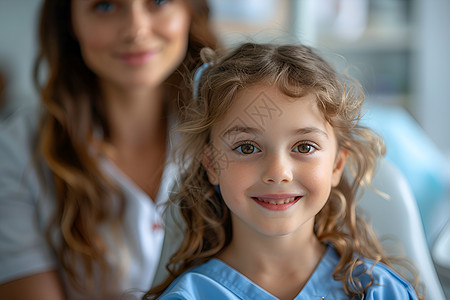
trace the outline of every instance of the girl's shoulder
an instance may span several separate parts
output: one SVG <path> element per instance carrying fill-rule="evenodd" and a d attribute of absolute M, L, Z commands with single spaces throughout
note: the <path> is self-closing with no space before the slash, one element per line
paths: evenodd
<path fill-rule="evenodd" d="M 416 300 L 417 296 L 411 284 L 391 268 L 380 262 L 376 263 L 370 259 L 360 257 L 360 264 L 355 267 L 353 271 L 353 283 L 357 285 L 360 284 L 363 288 L 366 287 L 364 299 L 375 299 L 379 300 L 386 299 L 409 299 Z M 339 263 L 340 259 L 339 255 L 333 246 L 329 245 L 326 252 L 317 268 L 302 292 L 307 295 L 311 295 L 319 291 L 324 298 L 330 297 L 335 298 L 345 298 L 345 293 L 341 281 L 334 278 L 332 274 L 334 273 L 336 267 Z"/>
<path fill-rule="evenodd" d="M 415 291 L 411 284 L 390 267 L 380 262 L 376 263 L 372 260 L 363 258 L 365 273 L 363 274 L 357 274 L 359 279 L 361 278 L 362 283 L 369 284 L 372 280 L 372 283 L 366 291 L 366 299 L 418 299 Z M 354 271 L 358 273 L 358 270 Z"/>
<path fill-rule="evenodd" d="M 252 282 L 246 277 L 223 262 L 214 258 L 181 274 L 158 299 L 202 299 L 253 300 L 258 300 L 262 299 L 271 300 L 276 300 L 277 298 L 273 296 Z"/>

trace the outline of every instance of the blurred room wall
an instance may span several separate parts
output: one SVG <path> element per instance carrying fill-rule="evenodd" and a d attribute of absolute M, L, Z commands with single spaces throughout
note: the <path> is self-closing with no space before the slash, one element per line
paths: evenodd
<path fill-rule="evenodd" d="M 419 0 L 415 0 L 414 22 L 414 31 L 412 35 L 412 40 L 418 54 L 416 67 L 413 71 L 413 75 L 415 103 L 414 112 L 423 128 L 444 152 L 450 159 L 450 94 L 449 90 L 450 86 L 450 36 L 449 32 L 450 26 L 450 1 L 446 0 L 437 0 L 431 1 Z"/>
<path fill-rule="evenodd" d="M 36 95 L 32 80 L 32 66 L 36 50 L 35 41 L 37 10 L 41 2 L 40 0 L 0 0 L 0 72 L 5 74 L 6 82 L 5 92 L 6 102 L 6 107 L 0 112 L 0 117 L 7 115 L 17 107 L 25 103 L 36 101 Z"/>

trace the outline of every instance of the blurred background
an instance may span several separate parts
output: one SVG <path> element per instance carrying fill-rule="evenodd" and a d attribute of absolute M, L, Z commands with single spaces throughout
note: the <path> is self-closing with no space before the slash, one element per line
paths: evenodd
<path fill-rule="evenodd" d="M 450 135 L 450 54 L 450 0 L 444 0 L 270 0 L 209 0 L 216 31 L 225 46 L 232 46 L 243 41 L 303 43 L 315 47 L 341 72 L 345 71 L 361 82 L 367 94 L 367 112 L 362 121 L 376 130 L 386 139 L 388 158 L 402 171 L 409 183 L 417 201 L 428 243 L 448 297 L 450 298 Z M 21 106 L 37 103 L 38 97 L 32 83 L 32 66 L 36 51 L 37 16 L 40 0 L 0 0 L 0 112 L 0 119 L 4 120 Z"/>

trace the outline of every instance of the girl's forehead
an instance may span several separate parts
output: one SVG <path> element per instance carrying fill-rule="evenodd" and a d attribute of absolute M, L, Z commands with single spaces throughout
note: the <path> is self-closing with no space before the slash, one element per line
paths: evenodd
<path fill-rule="evenodd" d="M 284 112 L 280 108 L 278 102 L 287 102 L 293 104 L 299 101 L 306 101 L 311 105 L 318 107 L 319 100 L 312 89 L 309 90 L 305 88 L 295 87 L 288 87 L 284 89 L 280 88 L 279 84 L 275 84 L 266 82 L 262 82 L 254 84 L 239 89 L 235 96 L 231 101 L 230 108 L 227 110 L 231 110 L 237 106 L 243 108 L 243 112 L 248 113 L 254 112 L 255 113 L 266 114 L 271 117 L 280 115 Z"/>
<path fill-rule="evenodd" d="M 221 131 L 236 127 L 241 129 L 250 128 L 261 129 L 264 131 L 270 129 L 270 126 L 277 126 L 281 123 L 286 124 L 290 123 L 294 126 L 300 127 L 304 126 L 308 127 L 311 124 L 328 130 L 330 125 L 319 108 L 317 98 L 314 93 L 308 93 L 299 97 L 292 97 L 287 95 L 275 86 L 259 85 L 255 85 L 241 89 L 235 96 L 231 104 L 226 111 L 220 113 L 216 123 L 213 127 L 213 131 Z"/>

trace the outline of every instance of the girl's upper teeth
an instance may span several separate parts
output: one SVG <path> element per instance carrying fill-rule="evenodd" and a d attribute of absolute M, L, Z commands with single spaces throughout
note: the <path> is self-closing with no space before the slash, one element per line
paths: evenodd
<path fill-rule="evenodd" d="M 289 203 L 295 200 L 297 198 L 295 197 L 289 197 L 291 198 L 280 199 L 276 200 L 272 199 L 256 198 L 259 200 L 263 202 L 264 202 L 276 205 L 284 204 Z"/>

